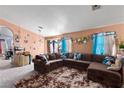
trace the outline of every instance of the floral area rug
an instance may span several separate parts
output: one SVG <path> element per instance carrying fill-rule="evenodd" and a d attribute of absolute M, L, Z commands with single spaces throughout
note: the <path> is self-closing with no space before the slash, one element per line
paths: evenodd
<path fill-rule="evenodd" d="M 37 73 L 25 78 L 21 80 L 16 82 L 15 85 L 15 87 L 20 88 L 99 88 L 106 87 L 101 84 L 88 80 L 87 77 L 86 71 L 80 71 L 76 69 L 72 68 L 64 67 L 60 67 L 62 68 L 59 68 L 48 73 L 44 74 Z"/>

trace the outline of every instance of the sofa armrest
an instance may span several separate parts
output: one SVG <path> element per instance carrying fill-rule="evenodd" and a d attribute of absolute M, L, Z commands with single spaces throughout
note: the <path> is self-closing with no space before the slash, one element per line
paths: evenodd
<path fill-rule="evenodd" d="M 40 64 L 45 65 L 45 64 L 42 60 L 38 59 L 34 59 L 32 60 L 34 64 L 39 64 L 42 65 Z"/>

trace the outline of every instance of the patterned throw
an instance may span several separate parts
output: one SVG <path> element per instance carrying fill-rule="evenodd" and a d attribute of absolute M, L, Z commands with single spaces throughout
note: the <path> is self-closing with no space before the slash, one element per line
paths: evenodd
<path fill-rule="evenodd" d="M 21 80 L 16 82 L 15 85 L 15 87 L 20 88 L 99 88 L 106 87 L 98 83 L 88 80 L 87 77 L 86 71 L 80 71 L 76 69 L 72 68 L 65 67 L 61 67 L 46 74 L 42 74 L 38 73 L 32 75 Z"/>

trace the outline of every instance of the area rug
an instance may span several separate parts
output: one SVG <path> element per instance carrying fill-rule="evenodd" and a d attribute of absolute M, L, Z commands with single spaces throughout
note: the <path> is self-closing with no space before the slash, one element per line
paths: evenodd
<path fill-rule="evenodd" d="M 72 68 L 64 67 L 60 67 L 62 68 L 59 68 L 48 73 L 44 74 L 36 73 L 28 77 L 23 78 L 25 79 L 20 80 L 15 83 L 15 87 L 20 88 L 101 88 L 106 87 L 101 84 L 88 80 L 87 77 L 86 71 L 80 71 L 76 69 Z"/>

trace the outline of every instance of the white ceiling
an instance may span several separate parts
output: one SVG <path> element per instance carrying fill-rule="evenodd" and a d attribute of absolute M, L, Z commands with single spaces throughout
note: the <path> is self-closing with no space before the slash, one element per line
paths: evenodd
<path fill-rule="evenodd" d="M 0 18 L 6 19 L 7 20 L 11 22 L 19 25 L 29 30 L 39 34 L 38 27 L 38 26 L 42 26 L 43 28 L 41 32 L 41 35 L 46 36 L 58 35 L 59 34 L 70 32 L 81 31 L 79 30 L 87 29 L 95 27 L 107 25 L 111 24 L 124 22 L 124 6 L 102 6 L 101 9 L 94 11 L 93 12 L 90 5 L 74 6 L 49 6 L 42 5 L 38 6 L 34 5 L 32 6 L 0 6 Z"/>

